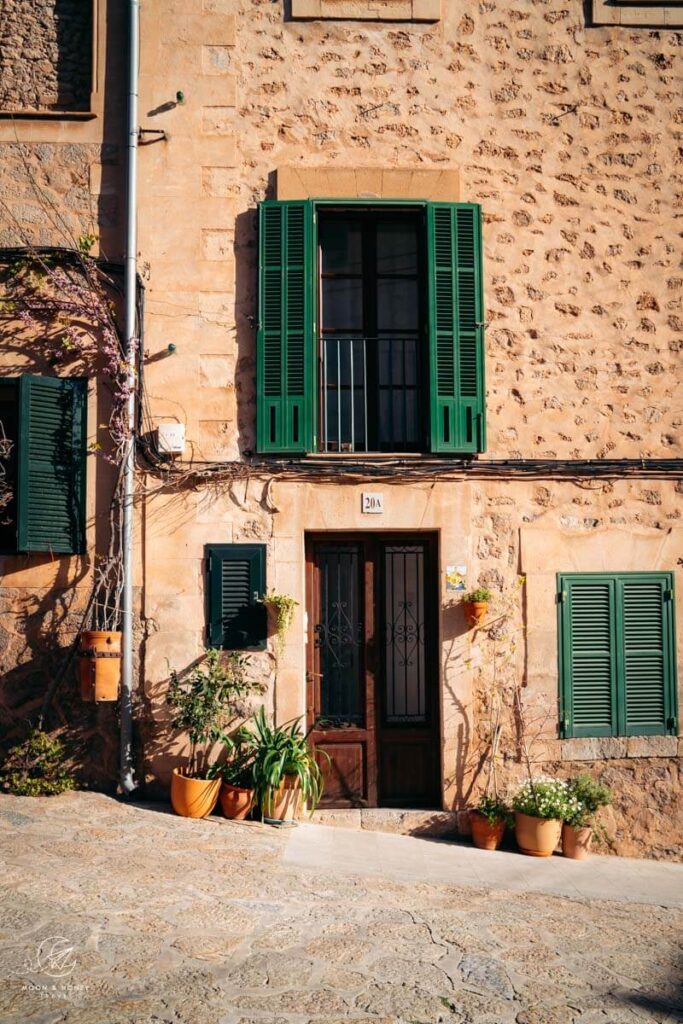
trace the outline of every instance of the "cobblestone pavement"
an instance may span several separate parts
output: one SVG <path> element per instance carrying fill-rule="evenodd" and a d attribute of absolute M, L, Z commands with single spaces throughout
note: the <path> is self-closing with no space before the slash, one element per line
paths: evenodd
<path fill-rule="evenodd" d="M 216 817 L 202 822 L 179 819 L 160 806 L 127 805 L 98 794 L 74 793 L 51 799 L 0 798 L 0 1023 L 7 1024 L 288 1024 L 359 1022 L 518 1024 L 630 1024 L 683 1022 L 683 1001 L 679 986 L 682 911 L 654 906 L 567 899 L 562 897 L 340 875 L 334 877 L 282 864 L 289 833 L 254 824 L 238 825 Z"/>

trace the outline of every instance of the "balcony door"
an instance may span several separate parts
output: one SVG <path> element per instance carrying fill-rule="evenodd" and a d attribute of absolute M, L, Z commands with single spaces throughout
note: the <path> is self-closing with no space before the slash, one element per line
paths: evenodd
<path fill-rule="evenodd" d="M 422 327 L 426 322 L 424 288 L 424 212 L 414 210 L 325 210 L 320 212 L 319 237 L 320 372 L 321 376 L 320 433 L 323 450 L 331 452 L 375 451 L 399 452 L 427 450 L 427 430 L 423 394 L 427 373 L 427 341 Z"/>
<path fill-rule="evenodd" d="M 330 764 L 321 759 L 326 777 L 324 804 L 332 807 L 385 806 L 413 808 L 439 806 L 439 719 L 437 642 L 438 582 L 435 536 L 430 535 L 326 534 L 307 538 L 308 688 L 308 725 L 311 742 L 330 757 Z"/>

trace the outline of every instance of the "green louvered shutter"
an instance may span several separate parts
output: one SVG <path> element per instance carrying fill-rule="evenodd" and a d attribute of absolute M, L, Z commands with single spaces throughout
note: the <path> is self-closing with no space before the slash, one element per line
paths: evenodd
<path fill-rule="evenodd" d="M 674 678 L 673 615 L 673 582 L 669 573 L 620 576 L 618 585 L 621 610 L 621 627 L 623 647 L 623 681 L 621 705 L 623 720 L 623 733 L 627 735 L 662 734 L 673 730 L 675 693 Z"/>
<path fill-rule="evenodd" d="M 82 379 L 42 377 L 25 375 L 19 379 L 19 417 L 17 546 L 19 551 L 34 552 L 79 553 L 85 551 L 85 477 L 87 402 L 87 381 Z"/>
<path fill-rule="evenodd" d="M 427 208 L 428 218 L 431 449 L 435 452 L 467 453 L 484 452 L 486 447 L 485 408 L 481 207 L 475 204 L 430 203 Z"/>
<path fill-rule="evenodd" d="M 208 578 L 208 623 L 207 634 L 208 646 L 231 650 L 264 650 L 267 642 L 267 610 L 261 601 L 265 594 L 266 545 L 236 544 L 215 544 L 205 546 Z"/>
<path fill-rule="evenodd" d="M 559 579 L 559 605 L 562 732 L 566 736 L 609 736 L 618 734 L 617 707 L 617 667 L 615 584 L 609 577 L 586 576 L 580 579 L 564 576 Z"/>
<path fill-rule="evenodd" d="M 257 338 L 257 450 L 262 453 L 304 453 L 314 449 L 315 395 L 315 360 L 314 287 L 315 270 L 313 218 L 313 204 L 308 201 L 264 201 L 259 206 L 259 326 Z"/>

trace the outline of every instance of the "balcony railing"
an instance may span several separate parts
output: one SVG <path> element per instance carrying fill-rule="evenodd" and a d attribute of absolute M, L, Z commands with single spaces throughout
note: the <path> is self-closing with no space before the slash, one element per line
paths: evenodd
<path fill-rule="evenodd" d="M 329 452 L 407 451 L 420 449 L 421 433 L 419 339 L 390 337 L 374 338 L 335 337 L 323 337 L 321 346 L 322 356 L 322 450 Z"/>

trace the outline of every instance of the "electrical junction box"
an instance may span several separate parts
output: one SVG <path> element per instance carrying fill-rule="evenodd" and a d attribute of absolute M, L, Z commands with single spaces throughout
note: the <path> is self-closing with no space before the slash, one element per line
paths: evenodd
<path fill-rule="evenodd" d="M 183 453 L 185 449 L 185 423 L 170 422 L 168 423 L 160 423 L 157 427 L 157 445 L 160 453 L 171 455 L 179 455 Z"/>

